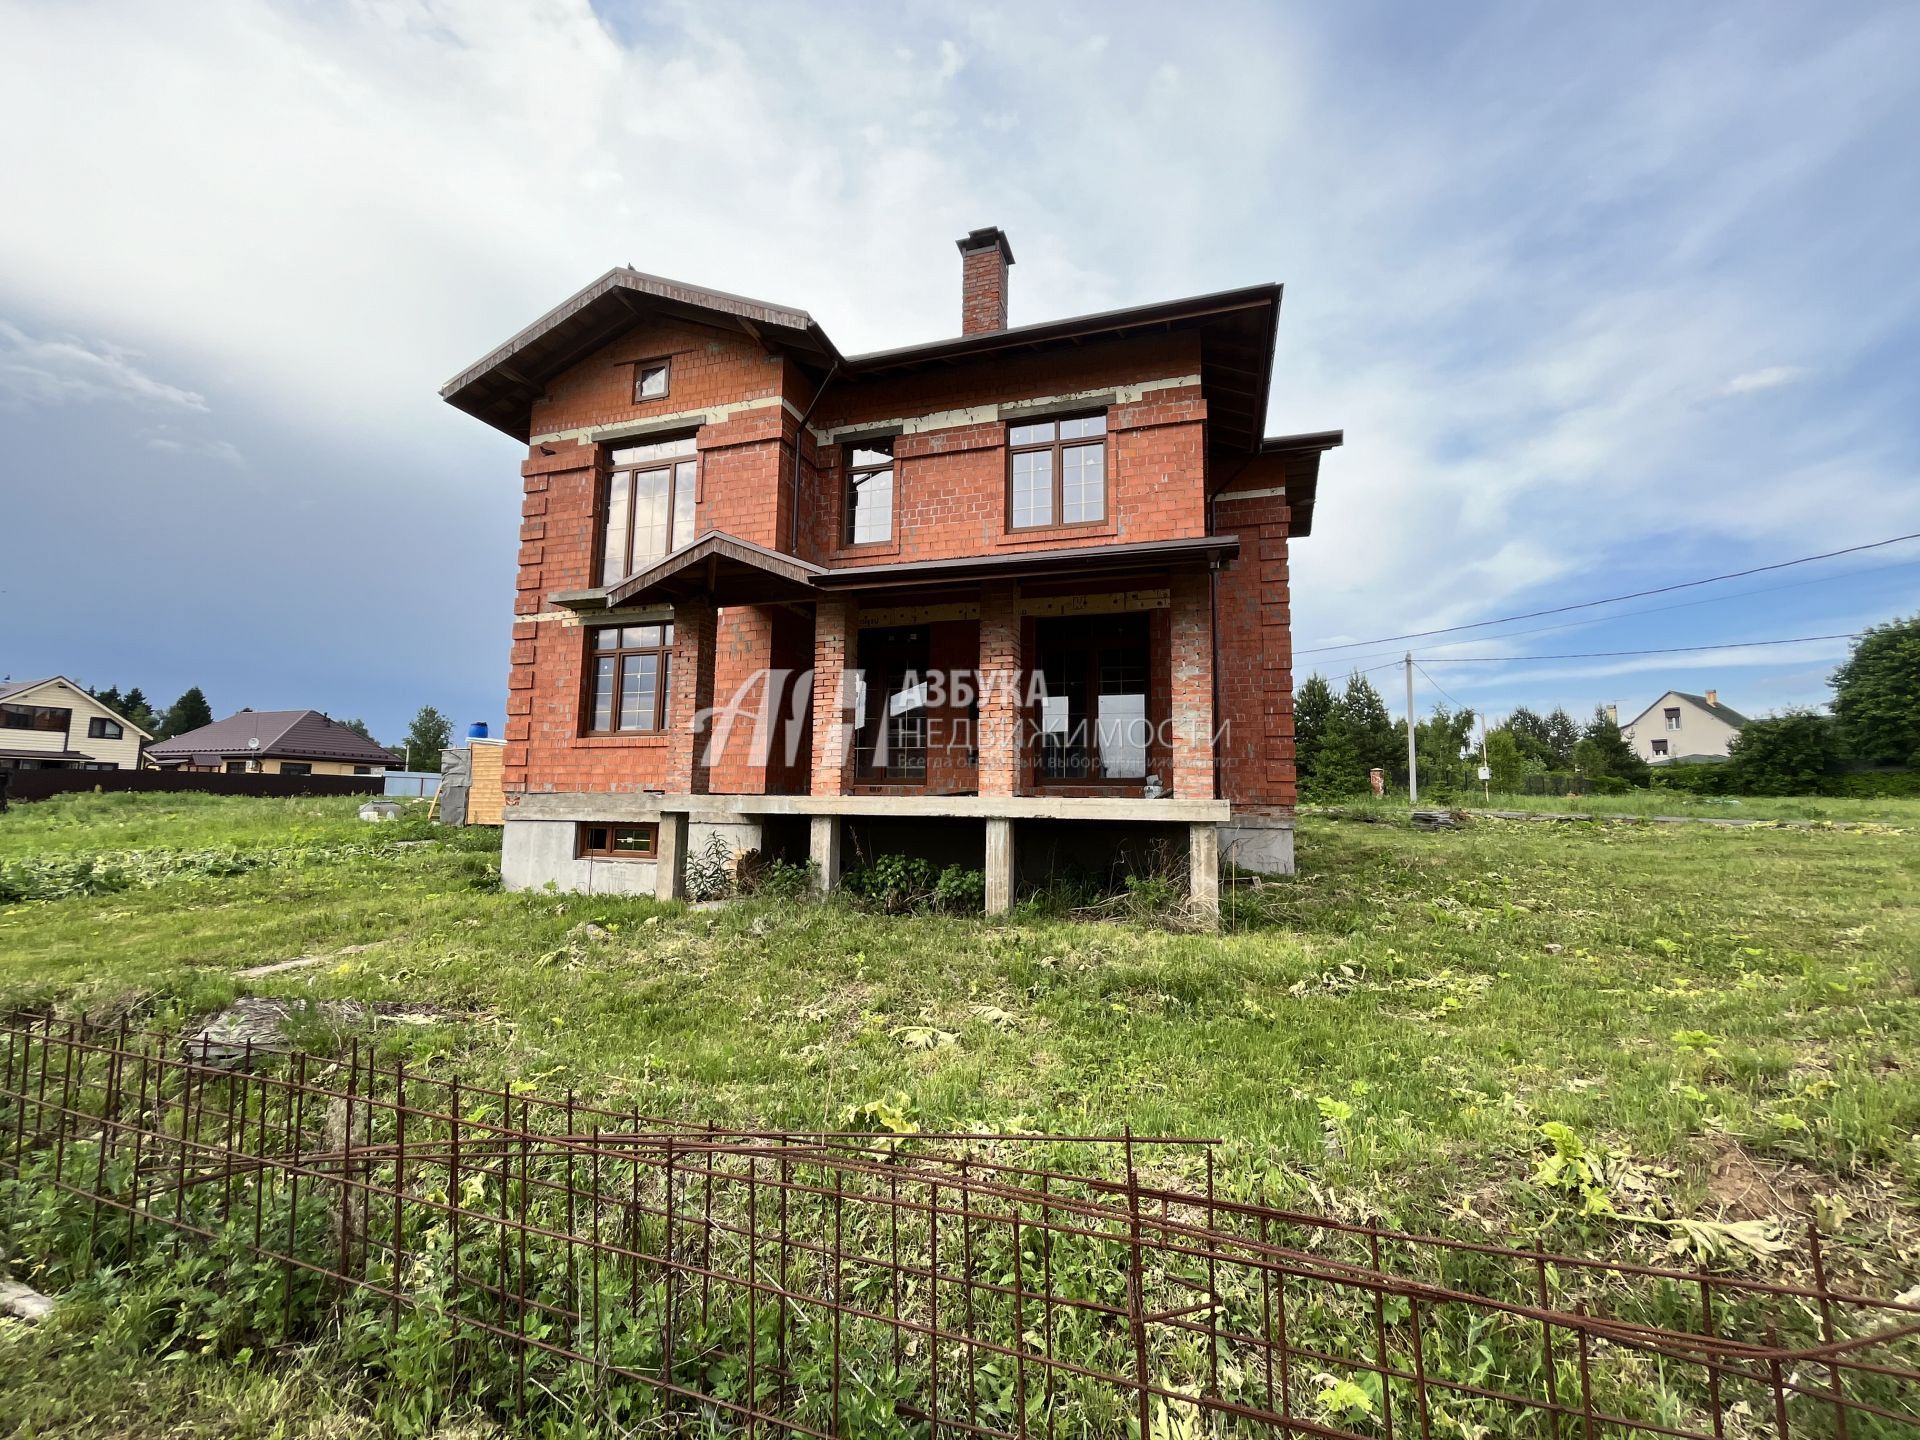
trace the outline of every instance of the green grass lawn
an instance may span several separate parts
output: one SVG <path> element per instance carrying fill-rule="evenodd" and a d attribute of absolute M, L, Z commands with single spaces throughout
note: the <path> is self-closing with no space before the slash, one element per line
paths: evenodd
<path fill-rule="evenodd" d="M 131 888 L 0 904 L 0 1008 L 51 1007 L 179 1027 L 245 993 L 406 1000 L 444 1007 L 445 1023 L 384 1030 L 378 1043 L 413 1066 L 726 1124 L 838 1129 L 854 1106 L 889 1099 L 924 1127 L 1216 1134 L 1240 1186 L 1272 1202 L 1372 1215 L 1411 1228 L 1536 1236 L 1548 1244 L 1658 1255 L 1664 1233 L 1584 1218 L 1533 1178 L 1552 1121 L 1643 1166 L 1672 1213 L 1714 1219 L 1840 1215 L 1851 1239 L 1898 1286 L 1914 1283 L 1920 1216 L 1920 836 L 1891 828 L 1845 831 L 1474 822 L 1453 834 L 1308 818 L 1299 831 L 1300 875 L 1232 896 L 1225 935 L 1199 935 L 1022 912 L 1005 923 L 868 915 L 844 906 L 743 902 L 718 910 L 498 890 L 491 832 L 431 832 L 421 818 L 377 828 L 354 820 L 355 801 L 82 795 L 18 808 L 0 820 L 0 861 L 84 889 L 91 857 Z M 37 1425 L 87 1429 L 70 1383 L 79 1352 L 108 1342 L 79 1317 L 32 1337 L 0 1335 L 0 1389 L 37 1396 Z M 120 1419 L 89 1434 L 135 1429 L 157 1378 L 125 1356 L 97 1402 Z M 212 1433 L 264 1434 L 301 1411 L 289 1402 L 254 1412 L 235 1402 L 214 1407 Z M 323 966 L 249 983 L 233 973 L 253 964 L 368 945 Z M 306 1393 L 309 1433 L 348 1421 L 315 1391 Z M 1888 819 L 1903 802 L 1858 802 Z M 223 866 L 224 846 L 261 864 Z"/>
<path fill-rule="evenodd" d="M 1620 795 L 1546 796 L 1493 793 L 1485 799 L 1476 788 L 1441 801 L 1423 794 L 1420 808 L 1445 808 L 1451 804 L 1473 809 L 1614 817 L 1696 817 L 1724 820 L 1772 820 L 1884 824 L 1920 828 L 1920 798 L 1901 797 L 1874 799 L 1807 796 L 1705 796 L 1678 790 L 1636 790 Z M 1406 814 L 1408 807 L 1403 793 L 1378 799 L 1367 797 L 1339 801 L 1334 807 L 1343 812 Z"/>

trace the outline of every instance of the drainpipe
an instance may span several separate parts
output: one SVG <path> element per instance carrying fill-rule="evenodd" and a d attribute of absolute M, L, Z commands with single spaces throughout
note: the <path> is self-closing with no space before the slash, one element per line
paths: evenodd
<path fill-rule="evenodd" d="M 799 494 L 801 482 L 803 449 L 808 421 L 840 368 L 840 360 L 836 357 L 806 409 L 799 418 L 796 437 L 793 476 L 792 518 L 790 542 L 790 551 L 797 559 L 800 528 L 800 515 Z"/>

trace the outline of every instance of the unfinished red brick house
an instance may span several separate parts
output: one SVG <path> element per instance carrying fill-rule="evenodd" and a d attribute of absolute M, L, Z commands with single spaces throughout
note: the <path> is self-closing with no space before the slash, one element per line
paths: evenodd
<path fill-rule="evenodd" d="M 722 834 L 733 847 L 814 860 L 830 886 L 850 853 L 910 852 L 985 867 L 989 911 L 1005 910 L 1022 882 L 1069 865 L 1106 869 L 1184 850 L 1196 903 L 1216 906 L 1219 866 L 1283 873 L 1293 868 L 1294 780 L 1288 542 L 1310 533 L 1320 458 L 1342 433 L 1263 436 L 1281 291 L 1277 283 L 1032 325 L 1008 326 L 1009 240 L 991 227 L 962 239 L 961 335 L 901 349 L 844 356 L 808 313 L 616 268 L 449 382 L 445 399 L 528 446 L 504 765 L 506 882 L 511 886 L 680 895 L 686 856 Z"/>

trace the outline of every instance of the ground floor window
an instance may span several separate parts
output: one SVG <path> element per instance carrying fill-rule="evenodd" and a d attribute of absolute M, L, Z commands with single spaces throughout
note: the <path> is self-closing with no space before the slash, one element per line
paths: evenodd
<path fill-rule="evenodd" d="M 666 729 L 674 629 L 672 622 L 641 625 L 597 627 L 592 634 L 588 729 L 591 733 L 656 732 Z"/>
<path fill-rule="evenodd" d="M 652 859 L 656 856 L 658 827 L 655 823 L 633 824 L 610 824 L 584 823 L 577 826 L 577 855 L 582 858 Z"/>
<path fill-rule="evenodd" d="M 859 633 L 855 707 L 858 724 L 856 744 L 857 773 L 867 779 L 924 782 L 927 773 L 928 715 L 927 705 L 930 664 L 930 630 L 925 626 L 864 630 Z"/>
<path fill-rule="evenodd" d="M 310 776 L 312 772 L 312 764 L 307 762 L 281 762 L 278 773 L 284 776 Z"/>
<path fill-rule="evenodd" d="M 242 760 L 230 760 L 225 762 L 224 769 L 226 773 L 246 773 L 249 768 L 249 762 Z"/>
<path fill-rule="evenodd" d="M 1036 717 L 1036 774 L 1041 781 L 1059 783 L 1141 780 L 1147 773 L 1152 724 L 1148 711 L 1151 645 L 1148 613 L 1136 612 L 1108 616 L 1043 619 L 1035 626 L 1036 658 L 1042 689 Z"/>

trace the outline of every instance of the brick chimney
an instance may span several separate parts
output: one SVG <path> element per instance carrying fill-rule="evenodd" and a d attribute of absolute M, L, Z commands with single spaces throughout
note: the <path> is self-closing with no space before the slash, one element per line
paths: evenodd
<path fill-rule="evenodd" d="M 1007 237 L 997 226 L 974 230 L 957 242 L 963 261 L 962 335 L 970 335 L 1002 331 L 1008 326 L 1008 269 L 1015 262 Z"/>
<path fill-rule="evenodd" d="M 1718 707 L 1717 689 L 1707 689 L 1704 697 L 1709 707 Z"/>

